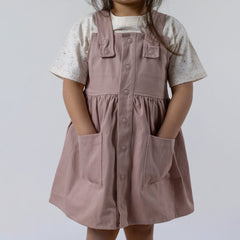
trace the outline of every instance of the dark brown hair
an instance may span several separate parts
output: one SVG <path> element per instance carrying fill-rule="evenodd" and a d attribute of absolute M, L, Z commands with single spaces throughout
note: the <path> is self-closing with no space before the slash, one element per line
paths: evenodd
<path fill-rule="evenodd" d="M 169 52 L 171 52 L 171 53 L 179 56 L 180 54 L 171 50 L 162 40 L 161 34 L 158 33 L 156 28 L 154 25 L 152 15 L 152 11 L 153 9 L 158 10 L 158 7 L 159 9 L 161 5 L 163 0 L 145 0 L 146 10 L 146 27 L 148 27 L 150 31 Z M 91 4 L 97 11 L 100 10 L 105 10 L 110 11 L 113 7 L 113 1 L 111 0 L 91 0 Z"/>

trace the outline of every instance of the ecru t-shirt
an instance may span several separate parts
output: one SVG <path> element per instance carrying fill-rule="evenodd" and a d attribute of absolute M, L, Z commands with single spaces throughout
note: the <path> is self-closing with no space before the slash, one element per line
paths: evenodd
<path fill-rule="evenodd" d="M 93 17 L 94 12 L 90 12 L 76 21 L 72 26 L 66 37 L 66 38 L 53 63 L 50 68 L 50 72 L 62 79 L 65 78 L 84 84 L 86 83 L 81 80 L 85 78 L 88 70 L 87 59 L 88 48 L 91 38 L 91 34 L 98 31 L 96 25 L 94 24 Z M 167 15 L 166 23 L 163 29 L 163 34 L 169 38 L 170 46 L 171 50 L 179 52 L 183 54 L 182 56 L 178 56 L 171 54 L 168 67 L 168 82 L 170 87 L 187 82 L 197 81 L 207 76 L 207 74 L 189 38 L 186 30 L 182 23 L 173 16 Z M 147 15 L 131 16 L 116 16 L 111 11 L 111 17 L 113 29 L 116 32 L 141 32 L 145 33 L 146 25 L 144 19 Z"/>

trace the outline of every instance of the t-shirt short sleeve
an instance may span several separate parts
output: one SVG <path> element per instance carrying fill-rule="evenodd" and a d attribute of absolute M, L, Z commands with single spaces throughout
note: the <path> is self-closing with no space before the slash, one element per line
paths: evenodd
<path fill-rule="evenodd" d="M 183 55 L 179 56 L 171 53 L 169 60 L 168 71 L 168 80 L 170 87 L 180 84 L 188 82 L 193 82 L 197 81 L 206 77 L 207 75 L 206 71 L 203 66 L 196 51 L 193 46 L 189 38 L 186 30 L 182 23 L 173 16 L 168 16 L 167 25 L 165 30 L 170 38 L 170 49 Z"/>
<path fill-rule="evenodd" d="M 85 85 L 87 80 L 88 70 L 87 62 L 86 57 L 86 52 L 88 41 L 82 29 L 82 24 L 82 18 L 74 23 L 68 33 L 64 42 L 52 64 L 50 67 L 50 72 L 61 79 L 65 78 L 81 83 Z"/>

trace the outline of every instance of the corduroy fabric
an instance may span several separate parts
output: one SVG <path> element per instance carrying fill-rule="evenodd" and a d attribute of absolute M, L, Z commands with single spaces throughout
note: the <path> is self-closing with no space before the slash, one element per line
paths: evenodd
<path fill-rule="evenodd" d="M 150 36 L 150 32 L 142 33 L 133 32 L 123 33 L 114 33 L 112 27 L 109 13 L 105 11 L 95 11 L 94 20 L 98 28 L 98 33 L 93 33 L 89 47 L 87 59 L 89 72 L 84 94 L 91 119 L 97 131 L 96 134 L 78 135 L 71 121 L 68 125 L 64 145 L 53 183 L 49 200 L 53 204 L 59 208 L 70 218 L 83 225 L 99 229 L 114 229 L 121 228 L 134 224 L 148 224 L 164 222 L 194 212 L 194 206 L 188 161 L 183 134 L 181 129 L 175 139 L 159 138 L 156 134 L 164 119 L 170 99 L 167 90 L 167 70 L 169 59 L 169 52 L 155 39 Z M 166 14 L 154 11 L 153 16 L 159 32 L 161 33 L 165 22 Z M 163 36 L 164 41 L 168 44 L 168 38 Z"/>

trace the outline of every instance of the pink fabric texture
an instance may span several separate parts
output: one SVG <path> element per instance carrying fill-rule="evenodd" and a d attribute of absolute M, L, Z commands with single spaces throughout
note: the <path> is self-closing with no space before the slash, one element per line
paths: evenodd
<path fill-rule="evenodd" d="M 95 12 L 94 19 L 98 28 L 98 33 L 93 33 L 89 47 L 87 59 L 89 72 L 85 87 L 84 94 L 89 112 L 97 133 L 85 135 L 78 135 L 72 122 L 69 123 L 61 156 L 56 172 L 50 195 L 49 202 L 61 209 L 68 217 L 81 224 L 90 227 L 100 229 L 114 229 L 121 228 L 134 224 L 148 224 L 164 222 L 194 212 L 194 207 L 189 168 L 183 135 L 181 129 L 175 139 L 159 138 L 156 134 L 164 119 L 170 98 L 167 89 L 167 70 L 169 59 L 169 53 L 147 30 L 146 34 L 134 32 L 113 33 L 109 12 L 101 10 Z M 153 18 L 160 34 L 164 25 L 166 15 L 153 10 Z M 163 40 L 168 43 L 166 36 Z"/>

